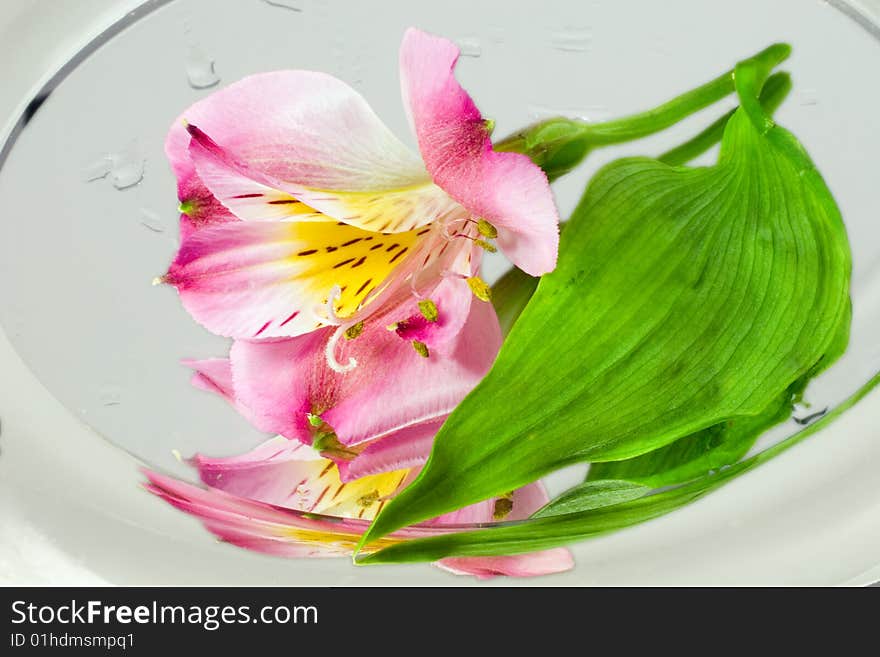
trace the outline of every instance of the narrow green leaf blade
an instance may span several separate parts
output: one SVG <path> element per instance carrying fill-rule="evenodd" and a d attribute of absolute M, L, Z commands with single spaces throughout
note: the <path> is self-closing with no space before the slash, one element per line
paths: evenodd
<path fill-rule="evenodd" d="M 551 548 L 594 537 L 650 520 L 681 507 L 715 490 L 793 447 L 830 424 L 880 384 L 880 374 L 877 374 L 853 395 L 827 415 L 784 441 L 748 459 L 710 476 L 705 476 L 686 485 L 640 498 L 634 501 L 598 509 L 501 524 L 492 528 L 406 541 L 357 560 L 358 564 L 372 564 L 431 561 L 451 556 L 487 556 L 522 553 Z"/>
<path fill-rule="evenodd" d="M 630 501 L 642 497 L 650 492 L 652 488 L 631 481 L 608 479 L 597 481 L 588 481 L 567 491 L 537 511 L 532 517 L 537 518 L 602 508 Z"/>

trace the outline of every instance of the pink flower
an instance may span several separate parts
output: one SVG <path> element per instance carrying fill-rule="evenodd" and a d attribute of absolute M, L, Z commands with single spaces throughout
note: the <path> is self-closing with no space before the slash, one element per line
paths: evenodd
<path fill-rule="evenodd" d="M 495 249 L 492 241 L 523 270 L 536 276 L 554 269 L 558 242 L 558 217 L 545 175 L 525 155 L 493 152 L 486 121 L 452 74 L 459 52 L 453 43 L 410 28 L 403 40 L 400 58 L 403 97 L 422 157 L 416 156 L 383 125 L 361 96 L 342 82 L 325 74 L 305 71 L 284 71 L 250 76 L 193 105 L 171 129 L 165 147 L 176 174 L 182 212 L 182 244 L 164 280 L 177 287 L 184 305 L 194 318 L 215 333 L 242 339 L 292 337 L 333 325 L 341 335 L 378 308 L 407 296 L 429 300 L 440 280 L 452 278 L 481 285 L 476 277 L 481 248 Z"/>
<path fill-rule="evenodd" d="M 223 540 L 244 548 L 283 557 L 332 557 L 352 554 L 369 523 L 389 499 L 415 476 L 417 470 L 403 469 L 363 477 L 351 482 L 342 482 L 335 464 L 307 446 L 279 437 L 240 457 L 213 459 L 197 456 L 193 460 L 207 489 L 149 471 L 147 489 L 176 507 L 199 518 L 210 531 Z M 507 496 L 483 502 L 390 535 L 369 546 L 371 551 L 411 538 L 464 529 L 476 523 L 523 519 L 545 504 L 548 496 L 540 484 L 531 484 Z M 436 565 L 458 574 L 470 574 L 482 578 L 498 575 L 527 576 L 556 573 L 572 568 L 571 556 L 567 549 L 558 548 L 529 554 L 508 556 L 451 558 L 442 560 Z"/>
<path fill-rule="evenodd" d="M 289 556 L 351 554 L 370 519 L 423 467 L 440 424 L 490 369 L 501 343 L 500 327 L 478 271 L 483 250 L 499 248 L 528 274 L 541 275 L 555 267 L 559 221 L 545 175 L 523 155 L 493 152 L 487 124 L 452 74 L 459 50 L 449 41 L 409 29 L 400 52 L 403 95 L 422 158 L 413 154 L 383 125 L 360 96 L 339 80 L 316 72 L 290 71 L 251 76 L 197 103 L 171 129 L 165 147 L 176 174 L 181 205 L 181 246 L 163 281 L 176 286 L 186 310 L 211 331 L 235 338 L 229 358 L 189 362 L 197 386 L 221 394 L 260 430 L 280 435 L 248 455 L 224 459 L 194 459 L 207 490 L 149 472 L 149 490 L 197 517 L 223 539 L 248 548 Z M 453 529 L 455 525 L 526 517 L 548 501 L 542 487 L 535 483 L 500 499 L 489 500 L 392 536 L 387 541 Z M 570 568 L 572 559 L 564 549 L 524 556 L 443 560 L 442 567 L 479 576 L 540 574 Z"/>
<path fill-rule="evenodd" d="M 501 343 L 500 329 L 492 305 L 472 301 L 466 285 L 458 279 L 443 279 L 436 289 L 437 312 L 426 319 L 415 299 L 407 298 L 403 303 L 382 305 L 359 332 L 334 340 L 338 333 L 330 326 L 296 338 L 266 341 L 235 341 L 228 360 L 191 361 L 186 363 L 195 370 L 194 384 L 220 394 L 260 430 L 311 445 L 339 464 L 344 482 L 368 474 L 422 464 L 440 424 L 490 369 Z M 328 359 L 357 363 L 357 367 L 332 367 Z"/>

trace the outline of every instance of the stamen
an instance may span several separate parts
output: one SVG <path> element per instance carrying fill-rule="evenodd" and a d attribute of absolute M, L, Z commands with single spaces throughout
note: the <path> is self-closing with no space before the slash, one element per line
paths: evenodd
<path fill-rule="evenodd" d="M 319 310 L 323 310 L 326 314 L 326 319 L 322 318 L 324 324 L 340 326 L 346 321 L 337 315 L 335 308 L 335 304 L 342 294 L 342 288 L 338 285 L 334 285 L 330 291 L 326 300 L 322 307 L 319 307 Z"/>
<path fill-rule="evenodd" d="M 487 241 L 480 239 L 475 239 L 474 243 L 481 248 L 490 253 L 497 253 L 497 248 L 492 244 Z"/>
<path fill-rule="evenodd" d="M 325 348 L 325 356 L 328 366 L 334 371 L 338 373 L 345 373 L 350 371 L 357 367 L 357 360 L 353 357 L 349 357 L 348 363 L 344 365 L 339 362 L 336 356 L 337 345 L 340 339 L 351 326 L 339 325 L 328 341 Z"/>
<path fill-rule="evenodd" d="M 413 340 L 412 345 L 415 351 L 421 356 L 425 358 L 428 358 L 430 354 L 428 348 L 426 344 L 422 342 L 417 340 Z"/>
<path fill-rule="evenodd" d="M 485 302 L 491 302 L 491 288 L 487 283 L 477 276 L 473 276 L 466 279 L 468 285 L 475 296 L 479 299 Z"/>
<path fill-rule="evenodd" d="M 379 500 L 380 495 L 378 490 L 374 490 L 362 496 L 357 499 L 357 505 L 364 507 L 369 507 L 374 503 Z"/>
<path fill-rule="evenodd" d="M 307 413 L 307 419 L 309 423 L 312 427 L 320 427 L 324 422 L 320 415 L 311 413 Z"/>
<path fill-rule="evenodd" d="M 437 321 L 439 316 L 438 310 L 436 305 L 431 299 L 426 299 L 418 302 L 419 309 L 423 317 L 428 321 L 433 323 Z"/>
<path fill-rule="evenodd" d="M 502 520 L 510 514 L 514 506 L 511 493 L 495 500 L 493 511 L 493 520 Z"/>
<path fill-rule="evenodd" d="M 363 331 L 364 327 L 364 321 L 359 321 L 345 330 L 344 335 L 345 339 L 349 340 L 353 340 L 357 338 Z"/>
<path fill-rule="evenodd" d="M 477 220 L 477 229 L 480 234 L 485 237 L 492 239 L 496 238 L 498 234 L 497 228 L 492 224 L 486 220 L 482 218 Z"/>
<path fill-rule="evenodd" d="M 350 460 L 358 456 L 359 452 L 340 443 L 335 432 L 330 431 L 317 433 L 313 439 L 312 446 L 314 449 L 323 455 L 334 456 L 346 460 Z"/>

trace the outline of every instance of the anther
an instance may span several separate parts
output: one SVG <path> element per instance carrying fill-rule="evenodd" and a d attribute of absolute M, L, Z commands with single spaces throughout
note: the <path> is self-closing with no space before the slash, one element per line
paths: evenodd
<path fill-rule="evenodd" d="M 475 239 L 474 243 L 481 248 L 490 253 L 497 253 L 497 248 L 492 244 L 487 241 L 480 239 Z"/>
<path fill-rule="evenodd" d="M 418 302 L 419 309 L 423 317 L 430 322 L 437 322 L 439 315 L 436 304 L 430 299 L 426 299 Z"/>
<path fill-rule="evenodd" d="M 345 339 L 349 340 L 353 340 L 357 338 L 363 331 L 364 327 L 364 321 L 359 321 L 345 330 L 344 335 Z"/>
<path fill-rule="evenodd" d="M 496 238 L 498 234 L 497 228 L 492 224 L 486 220 L 482 218 L 477 220 L 477 229 L 480 234 L 485 237 L 492 239 Z"/>
<path fill-rule="evenodd" d="M 493 520 L 502 520 L 509 515 L 513 508 L 513 499 L 509 496 L 505 496 L 495 500 L 493 511 Z"/>
<path fill-rule="evenodd" d="M 422 342 L 417 340 L 413 340 L 412 345 L 415 351 L 421 356 L 425 358 L 428 358 L 430 354 L 428 348 L 426 344 Z"/>
<path fill-rule="evenodd" d="M 474 295 L 479 299 L 486 302 L 491 301 L 491 288 L 487 283 L 477 276 L 473 276 L 466 279 L 468 285 Z"/>

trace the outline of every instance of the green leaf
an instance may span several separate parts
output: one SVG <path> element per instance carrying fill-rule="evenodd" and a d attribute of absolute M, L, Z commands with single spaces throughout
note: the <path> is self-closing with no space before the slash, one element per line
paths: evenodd
<path fill-rule="evenodd" d="M 630 459 L 593 464 L 588 474 L 588 480 L 597 483 L 601 480 L 623 479 L 652 487 L 663 487 L 686 482 L 704 475 L 710 472 L 735 463 L 747 453 L 765 430 L 790 418 L 793 402 L 801 397 L 808 381 L 837 359 L 845 350 L 848 340 L 851 314 L 848 309 L 841 319 L 835 339 L 823 358 L 811 372 L 788 388 L 761 414 L 735 418 L 678 440 L 667 446 Z"/>
<path fill-rule="evenodd" d="M 588 481 L 567 491 L 534 513 L 532 517 L 537 518 L 595 509 L 630 501 L 642 497 L 652 491 L 650 487 L 623 480 L 604 479 L 600 481 Z"/>
<path fill-rule="evenodd" d="M 683 486 L 663 491 L 625 503 L 591 510 L 517 522 L 501 523 L 494 527 L 471 532 L 463 532 L 407 541 L 358 559 L 358 564 L 372 564 L 431 561 L 451 556 L 487 556 L 523 553 L 565 545 L 572 542 L 598 536 L 652 519 L 679 508 L 715 490 L 793 447 L 831 423 L 859 401 L 880 383 L 880 374 L 877 374 L 851 397 L 818 421 L 778 444 L 744 461 L 711 475 L 707 475 Z"/>
<path fill-rule="evenodd" d="M 785 389 L 812 371 L 831 348 L 848 308 L 850 257 L 844 226 L 833 198 L 803 148 L 789 132 L 773 124 L 757 100 L 770 68 L 789 53 L 779 46 L 767 55 L 738 65 L 735 78 L 742 105 L 727 123 L 718 164 L 703 168 L 674 167 L 649 158 L 630 158 L 611 163 L 597 174 L 562 235 L 558 268 L 542 279 L 536 293 L 510 333 L 491 372 L 451 415 L 437 436 L 432 454 L 417 480 L 385 507 L 364 538 L 364 543 L 406 526 L 517 488 L 569 463 L 629 459 L 733 418 L 763 414 Z"/>

